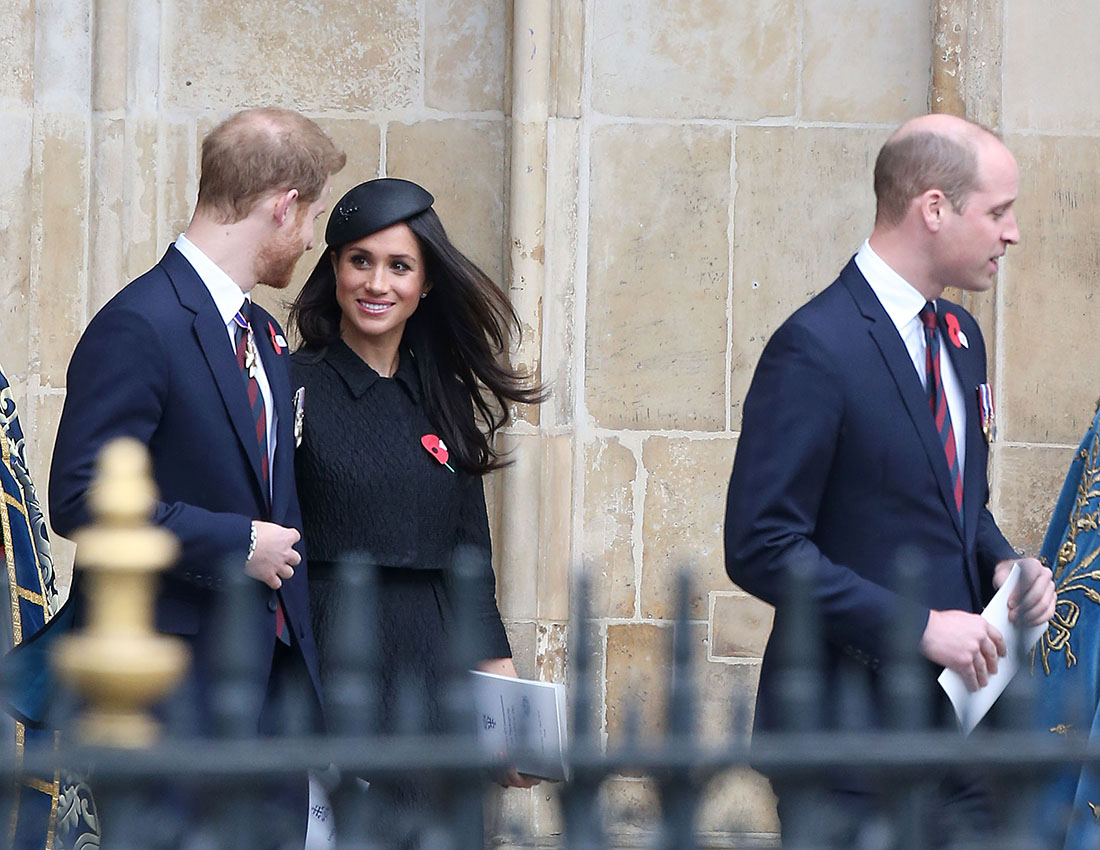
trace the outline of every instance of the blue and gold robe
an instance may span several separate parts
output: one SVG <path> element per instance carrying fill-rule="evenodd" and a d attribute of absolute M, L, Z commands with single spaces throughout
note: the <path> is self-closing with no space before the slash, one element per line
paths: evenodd
<path fill-rule="evenodd" d="M 4 502 L 0 515 L 0 556 L 4 562 L 9 616 L 0 616 L 0 649 L 5 657 L 7 713 L 0 713 L 0 732 L 6 740 L 2 748 L 18 766 L 28 746 L 57 746 L 59 734 L 43 725 L 48 674 L 46 655 L 35 643 L 35 638 L 59 610 L 60 603 L 46 525 L 28 470 L 24 440 L 12 391 L 0 368 L 0 480 Z M 51 777 L 22 776 L 11 797 L 10 811 L 0 811 L 0 829 L 5 833 L 3 845 L 23 850 L 54 850 L 99 847 L 98 824 L 90 792 L 80 778 L 60 771 Z"/>
<path fill-rule="evenodd" d="M 1100 738 L 1100 408 L 1072 460 L 1040 552 L 1041 559 L 1052 568 L 1058 597 L 1054 616 L 1035 649 L 1032 674 L 1038 678 L 1038 698 L 1041 727 L 1052 734 L 1093 740 Z M 1040 815 L 1047 838 L 1068 850 L 1094 850 L 1100 846 L 1100 774 L 1094 769 L 1061 771 L 1046 790 L 1040 802 Z"/>

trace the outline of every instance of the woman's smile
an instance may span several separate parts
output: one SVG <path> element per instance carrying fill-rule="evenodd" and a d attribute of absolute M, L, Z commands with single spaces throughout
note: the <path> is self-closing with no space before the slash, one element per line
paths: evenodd
<path fill-rule="evenodd" d="M 360 299 L 356 301 L 358 305 L 369 314 L 378 315 L 385 313 L 394 306 L 394 302 L 369 301 Z"/>

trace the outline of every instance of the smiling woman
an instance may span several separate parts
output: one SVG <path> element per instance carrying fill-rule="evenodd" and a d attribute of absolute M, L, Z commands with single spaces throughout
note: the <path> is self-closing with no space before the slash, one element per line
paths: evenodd
<path fill-rule="evenodd" d="M 539 403 L 542 391 L 508 365 L 505 354 L 519 324 L 501 289 L 449 242 L 426 190 L 408 181 L 386 178 L 360 184 L 337 202 L 326 229 L 327 248 L 296 300 L 290 317 L 305 345 L 291 358 L 294 387 L 305 387 L 303 424 L 295 464 L 310 570 L 310 597 L 323 683 L 329 678 L 334 629 L 343 597 L 334 565 L 353 552 L 377 573 L 383 731 L 407 730 L 410 695 L 427 732 L 442 730 L 441 681 L 446 674 L 453 616 L 451 570 L 459 551 L 477 565 L 477 592 L 471 600 L 481 633 L 482 669 L 517 675 L 496 602 L 482 474 L 504 463 L 492 443 L 493 434 L 507 421 L 507 402 Z M 402 837 L 408 813 L 432 809 L 435 801 L 426 783 L 389 785 L 374 781 L 370 793 L 387 797 L 388 831 Z M 505 783 L 526 786 L 534 782 L 512 772 Z"/>
<path fill-rule="evenodd" d="M 383 377 L 392 377 L 397 367 L 396 360 L 406 324 L 428 292 L 419 244 L 407 224 L 400 222 L 368 235 L 335 251 L 336 298 L 341 310 L 341 338 Z"/>

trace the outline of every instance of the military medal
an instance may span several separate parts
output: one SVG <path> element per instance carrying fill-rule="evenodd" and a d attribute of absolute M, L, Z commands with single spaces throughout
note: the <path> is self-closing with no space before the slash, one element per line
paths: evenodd
<path fill-rule="evenodd" d="M 247 337 L 245 355 L 245 366 L 248 371 L 249 379 L 255 378 L 258 367 L 258 357 L 255 345 L 254 338 L 251 328 L 249 328 Z"/>
<path fill-rule="evenodd" d="M 306 389 L 303 385 L 295 391 L 293 398 L 294 409 L 293 430 L 295 443 L 295 447 L 300 446 L 302 439 L 304 420 L 304 401 Z"/>
<path fill-rule="evenodd" d="M 987 443 L 992 443 L 996 436 L 996 427 L 995 410 L 992 391 L 989 383 L 980 383 L 977 389 L 981 420 L 981 427 L 983 435 Z"/>
<path fill-rule="evenodd" d="M 242 329 L 246 332 L 246 340 L 244 365 L 247 370 L 250 379 L 256 378 L 255 377 L 258 366 L 258 359 L 253 332 L 250 323 L 246 320 L 241 311 L 237 311 L 232 320 Z"/>

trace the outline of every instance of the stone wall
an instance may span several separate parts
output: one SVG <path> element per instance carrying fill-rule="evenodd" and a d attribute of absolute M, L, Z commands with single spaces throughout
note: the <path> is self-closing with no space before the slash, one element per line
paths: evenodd
<path fill-rule="evenodd" d="M 149 267 L 186 223 L 195 194 L 198 140 L 217 120 L 244 106 L 278 103 L 305 111 L 326 127 L 350 155 L 334 191 L 385 173 L 427 185 L 454 240 L 510 289 L 527 331 L 517 356 L 551 386 L 554 396 L 540 411 L 523 410 L 505 438 L 517 463 L 492 481 L 500 598 L 522 674 L 562 679 L 571 574 L 581 568 L 592 582 L 600 728 L 609 744 L 620 740 L 633 710 L 647 731 L 658 730 L 676 569 L 690 568 L 704 737 L 718 740 L 751 699 L 771 611 L 731 585 L 723 571 L 721 536 L 726 481 L 736 447 L 742 400 L 766 337 L 793 308 L 827 284 L 869 231 L 873 212 L 870 173 L 875 151 L 895 125 L 935 104 L 962 109 L 1001 130 L 1021 162 L 1020 246 L 1009 253 L 995 294 L 963 299 L 983 322 L 999 405 L 1000 435 L 993 452 L 993 506 L 1011 540 L 1032 553 L 1041 539 L 1065 466 L 1099 394 L 1100 335 L 1090 333 L 1099 242 L 1093 225 L 1100 188 L 1100 97 L 1087 69 L 1100 62 L 1088 38 L 1100 21 L 1095 3 L 1066 0 L 1053 9 L 1023 0 L 693 0 L 367 0 L 235 0 L 0 0 L 0 148 L 8 165 L 0 173 L 0 355 L 22 409 L 34 474 L 44 490 L 68 358 L 85 322 L 124 282 Z M 748 772 L 716 781 L 700 817 L 713 845 L 730 845 L 775 831 L 774 810 L 765 784 Z M 493 804 L 495 830 L 518 847 L 560 831 L 553 789 L 501 792 Z M 624 843 L 649 831 L 657 810 L 651 782 L 626 776 L 605 785 L 609 814 Z M 260 300 L 281 313 L 280 294 L 266 292 Z M 56 541 L 61 562 L 72 561 L 71 545 Z"/>

